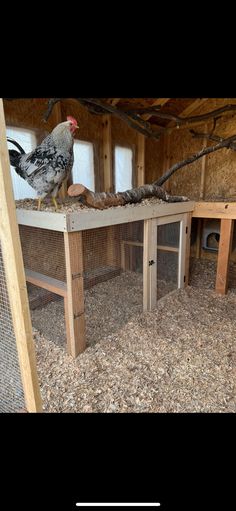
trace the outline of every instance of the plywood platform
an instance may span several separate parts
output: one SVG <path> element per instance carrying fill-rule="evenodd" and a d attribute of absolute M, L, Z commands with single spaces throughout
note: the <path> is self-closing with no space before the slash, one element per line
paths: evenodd
<path fill-rule="evenodd" d="M 69 232 L 81 231 L 84 230 L 136 221 L 162 217 L 194 211 L 194 201 L 187 202 L 171 203 L 159 203 L 155 204 L 151 202 L 150 205 L 139 204 L 115 207 L 104 210 L 88 209 L 83 209 L 77 212 L 67 213 L 63 213 L 38 211 L 34 211 L 20 208 L 16 210 L 18 223 L 24 225 L 54 230 L 54 231 Z"/>

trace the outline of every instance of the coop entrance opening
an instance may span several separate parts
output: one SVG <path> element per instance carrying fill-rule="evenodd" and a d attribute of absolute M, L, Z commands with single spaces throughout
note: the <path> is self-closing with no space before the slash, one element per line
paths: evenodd
<path fill-rule="evenodd" d="M 205 251 L 214 252 L 218 252 L 219 247 L 220 233 L 220 220 L 205 220 L 203 228 L 202 241 L 202 247 Z"/>

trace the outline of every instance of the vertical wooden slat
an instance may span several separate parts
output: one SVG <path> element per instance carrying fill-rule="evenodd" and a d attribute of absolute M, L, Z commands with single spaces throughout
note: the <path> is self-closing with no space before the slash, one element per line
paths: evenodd
<path fill-rule="evenodd" d="M 163 174 L 169 169 L 170 165 L 170 134 L 168 133 L 164 135 L 163 136 L 163 153 L 162 172 Z M 170 179 L 169 179 L 164 183 L 164 187 L 169 194 L 170 192 Z"/>
<path fill-rule="evenodd" d="M 195 256 L 198 260 L 201 256 L 201 250 L 202 236 L 203 222 L 204 220 L 202 218 L 198 218 L 197 229 L 196 246 L 196 252 Z"/>
<path fill-rule="evenodd" d="M 72 232 L 70 233 L 64 233 L 65 252 L 66 264 L 67 292 L 67 300 L 65 300 L 66 318 L 67 339 L 68 347 L 68 352 L 75 358 L 82 352 L 83 352 L 86 346 L 85 333 L 84 297 L 83 268 L 82 232 Z"/>
<path fill-rule="evenodd" d="M 200 191 L 200 199 L 203 199 L 205 194 L 205 182 L 206 170 L 207 158 L 205 154 L 202 158 L 201 163 L 201 172 Z M 206 148 L 208 143 L 208 139 L 206 138 L 205 137 L 203 141 L 203 145 L 202 149 Z M 207 131 L 207 125 L 205 125 L 205 131 Z"/>
<path fill-rule="evenodd" d="M 180 234 L 179 249 L 178 272 L 178 288 L 183 288 L 188 285 L 189 271 L 189 267 L 190 245 L 191 223 L 191 215 L 188 213 L 183 214 L 183 219 L 180 223 Z"/>
<path fill-rule="evenodd" d="M 155 219 L 150 220 L 144 220 L 143 255 L 143 307 L 144 311 L 150 310 L 156 307 L 157 299 L 157 251 L 156 247 L 157 243 L 157 223 Z"/>
<path fill-rule="evenodd" d="M 223 294 L 227 294 L 228 283 L 228 279 L 229 263 L 232 245 L 233 230 L 234 220 L 230 219 L 221 219 L 221 223 L 220 236 L 217 266 L 216 286 L 215 288 L 217 293 Z"/>
<path fill-rule="evenodd" d="M 54 105 L 52 114 L 53 118 L 53 122 L 55 126 L 60 123 L 62 122 L 61 104 L 59 102 Z M 67 193 L 67 180 L 64 180 L 62 184 L 58 194 L 59 198 L 63 199 L 66 197 Z"/>
<path fill-rule="evenodd" d="M 36 367 L 36 361 L 28 299 L 18 227 L 12 187 L 8 150 L 6 140 L 6 132 L 2 98 L 0 100 L 0 234 L 6 277 L 10 305 L 18 355 L 21 375 L 25 398 L 26 407 L 29 412 L 42 412 L 42 406 Z"/>
<path fill-rule="evenodd" d="M 185 259 L 185 281 L 184 285 L 185 287 L 188 286 L 189 282 L 189 271 L 190 259 L 191 239 L 191 232 L 192 216 L 192 212 L 188 212 L 190 213 L 186 213 L 186 225 L 187 229 L 186 238 Z"/>
<path fill-rule="evenodd" d="M 138 137 L 137 158 L 137 178 L 136 176 L 137 185 L 135 186 L 142 186 L 145 182 L 145 136 L 140 133 L 138 133 Z"/>
<path fill-rule="evenodd" d="M 111 131 L 111 116 L 109 115 L 104 115 L 103 118 L 103 153 L 104 175 L 104 191 L 107 192 L 111 192 L 113 187 L 112 178 L 112 154 Z"/>

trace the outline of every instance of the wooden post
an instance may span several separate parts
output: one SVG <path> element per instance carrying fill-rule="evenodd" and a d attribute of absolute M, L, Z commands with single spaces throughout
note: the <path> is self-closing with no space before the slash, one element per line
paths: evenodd
<path fill-rule="evenodd" d="M 142 186 L 145 182 L 145 137 L 142 133 L 138 133 L 138 138 L 137 159 L 137 175 L 136 179 L 137 183 L 137 187 Z"/>
<path fill-rule="evenodd" d="M 163 157 L 162 170 L 163 174 L 169 169 L 170 165 L 170 134 L 168 133 L 164 135 L 163 136 Z M 167 192 L 170 193 L 170 179 L 169 179 L 164 183 L 164 187 Z"/>
<path fill-rule="evenodd" d="M 67 289 L 67 297 L 65 301 L 65 310 L 68 352 L 75 358 L 82 352 L 83 352 L 86 346 L 85 333 L 84 297 L 83 272 L 83 261 L 82 238 L 82 232 L 66 232 L 64 235 L 66 267 Z"/>
<path fill-rule="evenodd" d="M 112 192 L 113 187 L 112 172 L 112 154 L 111 131 L 111 115 L 104 115 L 103 118 L 103 157 L 104 179 L 104 192 Z M 108 231 L 108 235 L 109 241 L 107 245 L 107 262 L 108 266 L 111 256 L 111 244 L 114 243 L 114 232 L 113 227 L 107 227 Z M 113 248 L 114 251 L 114 245 Z"/>
<path fill-rule="evenodd" d="M 202 218 L 198 218 L 197 230 L 196 247 L 196 256 L 195 256 L 198 260 L 201 256 L 201 251 L 202 233 L 203 220 Z"/>
<path fill-rule="evenodd" d="M 230 257 L 232 245 L 233 229 L 234 224 L 234 220 L 230 219 L 221 219 L 221 223 L 220 236 L 218 256 L 217 267 L 216 285 L 215 289 L 217 293 L 223 294 L 227 294 L 228 282 L 228 274 Z"/>
<path fill-rule="evenodd" d="M 107 192 L 112 192 L 113 185 L 112 180 L 112 155 L 111 132 L 111 116 L 109 115 L 104 115 L 103 118 L 103 151 L 104 173 L 104 191 Z"/>
<path fill-rule="evenodd" d="M 2 98 L 0 100 L 0 235 L 9 299 L 16 342 L 19 360 L 19 364 L 24 392 L 26 407 L 29 412 L 42 412 L 42 406 L 36 367 L 36 361 L 28 299 L 22 255 L 13 192 L 11 179 L 9 158 L 6 140 L 6 132 Z"/>
<path fill-rule="evenodd" d="M 144 231 L 143 264 L 143 307 L 144 311 L 151 310 L 156 307 L 157 299 L 157 247 L 156 249 L 157 241 L 157 223 L 155 219 L 148 220 L 144 220 Z"/>
<path fill-rule="evenodd" d="M 191 213 L 186 213 L 183 215 L 183 219 L 180 223 L 180 234 L 179 251 L 178 274 L 178 288 L 183 288 L 187 286 L 189 278 L 189 268 L 190 246 L 191 224 Z"/>
<path fill-rule="evenodd" d="M 206 169 L 206 165 L 207 159 L 205 154 L 202 158 L 201 163 L 201 173 L 200 192 L 200 199 L 203 199 L 205 194 L 205 181 Z M 203 141 L 203 145 L 202 149 L 206 148 L 208 143 L 208 139 L 206 138 L 205 137 Z M 204 126 L 204 127 L 207 132 L 207 125 Z"/>
<path fill-rule="evenodd" d="M 62 122 L 61 106 L 60 102 L 59 102 L 55 104 L 53 108 L 53 119 L 55 126 L 60 123 Z M 64 180 L 61 186 L 58 194 L 59 198 L 63 199 L 66 197 L 67 193 L 67 180 L 68 179 Z"/>

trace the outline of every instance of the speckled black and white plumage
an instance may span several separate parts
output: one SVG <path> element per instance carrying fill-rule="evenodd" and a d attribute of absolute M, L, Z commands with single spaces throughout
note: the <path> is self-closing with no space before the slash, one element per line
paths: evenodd
<path fill-rule="evenodd" d="M 14 150 L 9 150 L 10 162 L 20 176 L 24 179 L 37 191 L 38 197 L 43 199 L 46 195 L 50 194 L 55 197 L 63 181 L 68 177 L 73 165 L 74 159 L 73 149 L 74 139 L 70 129 L 70 123 L 67 121 L 56 126 L 50 135 L 45 138 L 40 145 L 36 147 L 33 151 L 27 154 L 23 154 Z M 20 146 L 11 139 L 7 140 L 15 144 L 20 151 Z"/>

